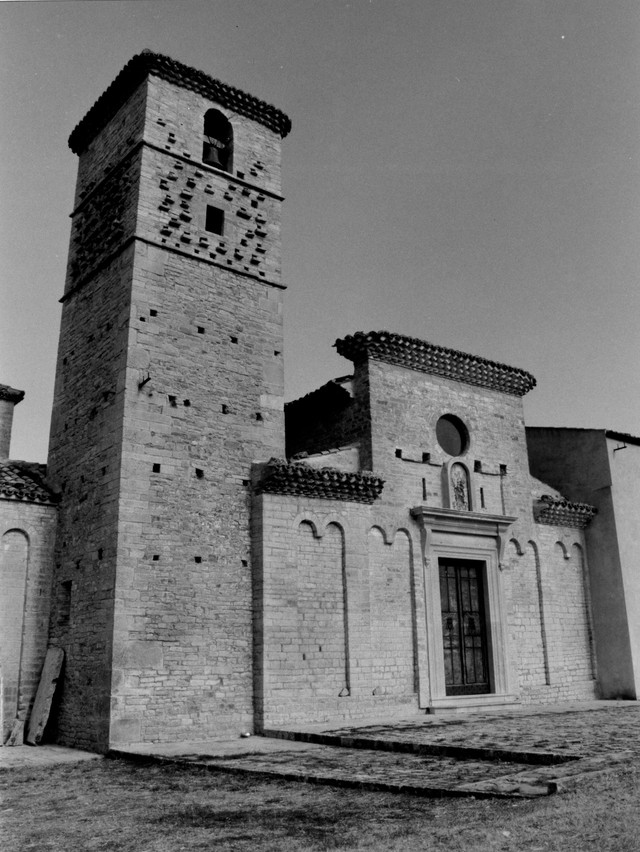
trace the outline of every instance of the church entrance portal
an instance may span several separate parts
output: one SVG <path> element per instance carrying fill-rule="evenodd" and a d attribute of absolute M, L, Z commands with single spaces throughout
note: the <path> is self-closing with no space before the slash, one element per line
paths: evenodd
<path fill-rule="evenodd" d="M 483 577 L 484 563 L 448 558 L 439 560 L 440 592 L 446 695 L 470 695 L 490 692 L 485 616 Z"/>

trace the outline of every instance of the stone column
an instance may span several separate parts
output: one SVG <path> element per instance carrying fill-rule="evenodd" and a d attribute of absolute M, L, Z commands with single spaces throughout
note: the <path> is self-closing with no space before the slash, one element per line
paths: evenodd
<path fill-rule="evenodd" d="M 18 390 L 6 385 L 0 385 L 0 460 L 4 460 L 9 458 L 14 407 L 24 398 L 24 391 Z"/>

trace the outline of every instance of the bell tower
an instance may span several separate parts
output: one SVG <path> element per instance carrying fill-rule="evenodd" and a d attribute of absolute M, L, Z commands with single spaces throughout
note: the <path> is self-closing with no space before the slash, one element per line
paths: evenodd
<path fill-rule="evenodd" d="M 65 649 L 66 665 L 58 723 L 58 740 L 102 751 L 125 743 L 206 739 L 252 728 L 252 613 L 250 523 L 250 468 L 253 460 L 284 455 L 282 323 L 280 143 L 290 130 L 290 119 L 274 107 L 165 56 L 145 51 L 132 59 L 73 131 L 68 144 L 80 157 L 60 337 L 48 469 L 61 494 L 51 629 L 52 641 Z"/>

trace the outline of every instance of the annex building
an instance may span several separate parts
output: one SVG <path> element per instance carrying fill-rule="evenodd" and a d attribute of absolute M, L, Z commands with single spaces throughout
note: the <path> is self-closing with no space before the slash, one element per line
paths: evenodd
<path fill-rule="evenodd" d="M 48 731 L 58 742 L 96 750 L 143 742 L 195 741 L 293 725 L 332 724 L 450 709 L 595 698 L 637 698 L 640 684 L 640 529 L 640 439 L 604 430 L 525 428 L 522 400 L 536 380 L 523 370 L 387 331 L 358 332 L 335 342 L 348 374 L 285 406 L 283 364 L 280 146 L 291 125 L 282 111 L 160 54 L 144 52 L 132 59 L 72 132 L 69 144 L 80 160 L 63 305 L 48 466 L 8 460 L 12 413 L 23 391 L 0 386 L 0 630 L 5 738 L 15 719 L 28 719 L 48 645 L 63 649 L 65 660 Z"/>

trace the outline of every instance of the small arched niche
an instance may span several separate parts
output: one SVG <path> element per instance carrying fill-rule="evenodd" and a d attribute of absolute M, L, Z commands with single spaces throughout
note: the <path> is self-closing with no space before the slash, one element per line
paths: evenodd
<path fill-rule="evenodd" d="M 443 468 L 445 507 L 460 511 L 472 511 L 474 507 L 471 474 L 467 465 L 456 459 L 445 463 Z"/>
<path fill-rule="evenodd" d="M 233 128 L 229 120 L 219 110 L 211 108 L 207 111 L 204 117 L 203 146 L 202 161 L 206 164 L 230 172 L 233 166 Z"/>

